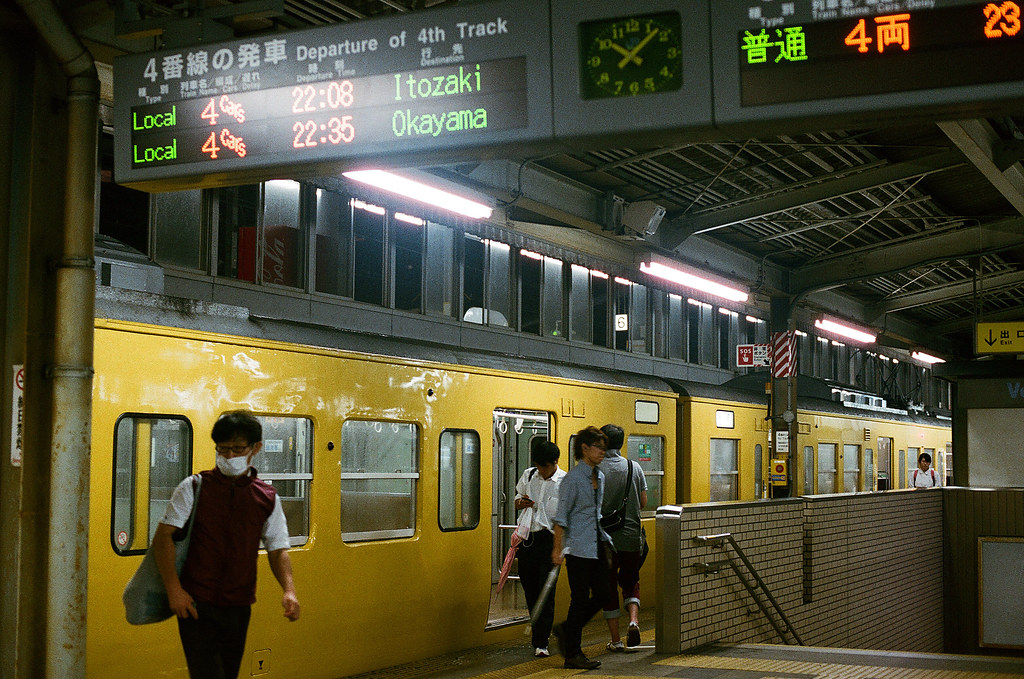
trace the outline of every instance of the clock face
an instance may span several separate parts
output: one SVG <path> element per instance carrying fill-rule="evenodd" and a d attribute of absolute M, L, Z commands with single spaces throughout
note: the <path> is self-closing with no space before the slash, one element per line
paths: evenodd
<path fill-rule="evenodd" d="M 682 85 L 681 19 L 677 12 L 663 12 L 581 23 L 579 27 L 580 93 L 583 99 L 632 96 L 678 90 Z"/>

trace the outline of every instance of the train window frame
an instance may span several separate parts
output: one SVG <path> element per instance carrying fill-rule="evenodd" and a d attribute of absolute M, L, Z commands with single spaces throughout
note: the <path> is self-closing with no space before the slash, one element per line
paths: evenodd
<path fill-rule="evenodd" d="M 839 471 L 839 462 L 838 458 L 839 448 L 839 443 L 826 441 L 824 442 L 818 442 L 816 453 L 816 492 L 819 494 L 833 494 L 838 492 L 836 483 Z M 831 447 L 832 451 L 832 455 L 829 460 L 831 464 L 830 468 L 826 469 L 822 469 L 822 447 Z M 831 490 L 822 490 L 822 478 L 823 474 L 831 474 Z"/>
<path fill-rule="evenodd" d="M 738 500 L 740 496 L 740 478 L 739 471 L 741 455 L 740 446 L 740 440 L 735 438 L 709 437 L 709 501 L 715 502 L 722 501 Z M 715 465 L 715 442 L 727 442 L 732 444 L 732 450 L 728 451 L 732 456 L 732 465 L 718 469 Z M 713 491 L 715 487 L 714 478 L 731 477 L 732 497 L 713 497 Z"/>
<path fill-rule="evenodd" d="M 112 477 L 111 482 L 110 545 L 117 556 L 130 556 L 142 554 L 147 550 L 163 512 L 158 518 L 153 510 L 152 475 L 147 471 L 146 496 L 147 518 L 146 535 L 140 546 L 137 535 L 140 515 L 138 494 L 139 488 L 137 466 L 139 455 L 137 444 L 132 446 L 132 465 L 129 473 L 130 495 L 127 499 L 130 504 L 131 519 L 123 539 L 126 549 L 119 545 L 119 538 L 123 529 L 117 522 L 119 475 L 118 461 L 119 443 L 119 429 L 126 420 L 145 420 L 150 422 L 163 421 L 184 423 L 184 436 L 179 439 L 188 449 L 176 452 L 178 459 L 174 460 L 185 473 L 171 486 L 163 486 L 170 489 L 162 503 L 164 508 L 180 482 L 192 475 L 194 444 L 194 430 L 191 422 L 185 415 L 175 414 L 127 412 L 120 415 L 115 422 L 113 428 L 111 466 Z M 153 449 L 150 445 L 149 455 L 152 461 Z M 132 443 L 138 440 L 136 435 Z"/>
<path fill-rule="evenodd" d="M 664 493 L 664 487 L 665 437 L 655 435 L 629 434 L 626 440 L 626 457 L 637 462 L 643 471 L 647 487 L 648 501 L 646 506 L 641 509 L 641 518 L 649 518 L 655 516 L 657 507 L 663 503 Z M 641 448 L 645 445 L 653 447 L 645 457 Z M 656 479 L 656 484 L 651 483 L 651 479 Z M 658 498 L 651 497 L 656 493 Z M 652 493 L 652 487 L 657 489 Z"/>
<path fill-rule="evenodd" d="M 453 532 L 473 530 L 479 527 L 481 515 L 482 450 L 480 433 L 472 429 L 448 428 L 442 431 L 438 439 L 438 527 L 443 532 Z M 463 454 L 453 461 L 457 465 L 449 465 L 453 470 L 450 484 L 454 492 L 462 497 L 462 501 L 458 502 L 453 497 L 451 503 L 452 515 L 458 520 L 459 512 L 455 511 L 457 505 L 464 510 L 471 506 L 475 509 L 475 520 L 471 523 L 466 522 L 464 511 L 462 525 L 447 525 L 443 511 L 446 502 L 445 491 L 446 486 L 445 471 L 444 441 L 446 436 L 452 436 L 456 434 L 472 435 L 476 440 L 475 489 L 475 503 L 466 503 L 465 484 L 467 480 L 465 462 L 467 455 L 464 440 L 462 446 Z"/>
<path fill-rule="evenodd" d="M 263 429 L 263 447 L 254 457 L 252 463 L 259 471 L 258 477 L 273 486 L 280 500 L 286 517 L 291 547 L 303 546 L 308 542 L 313 523 L 311 498 L 314 473 L 313 462 L 315 447 L 315 421 L 310 417 L 291 415 L 276 415 L 264 413 L 254 413 L 254 417 L 259 420 Z M 259 462 L 265 459 L 269 459 L 271 454 L 284 451 L 284 443 L 282 438 L 281 451 L 275 450 L 277 438 L 268 438 L 267 431 L 273 431 L 275 423 L 268 420 L 304 421 L 306 424 L 305 471 L 270 471 L 260 468 Z M 304 531 L 294 531 L 292 519 L 291 500 L 300 499 L 305 519 Z M 283 494 L 284 484 L 294 483 L 299 490 L 299 495 L 293 496 Z M 299 462 L 292 459 L 297 468 Z M 298 430 L 296 426 L 296 440 Z"/>
<path fill-rule="evenodd" d="M 731 410 L 727 410 L 717 409 L 715 415 L 716 427 L 720 429 L 735 429 L 735 412 Z"/>
<path fill-rule="evenodd" d="M 858 491 L 861 484 L 861 472 L 862 472 L 860 459 L 862 454 L 862 446 L 858 444 L 853 444 L 843 443 L 843 493 L 853 493 Z M 847 475 L 853 475 L 856 480 L 850 488 L 847 483 Z"/>
<path fill-rule="evenodd" d="M 342 422 L 340 437 L 340 458 L 339 527 L 343 542 L 350 543 L 409 538 L 415 537 L 418 527 L 417 521 L 421 450 L 421 428 L 420 423 L 400 420 L 348 419 Z M 407 510 L 408 525 L 401 527 L 388 527 L 365 530 L 346 530 L 345 483 L 387 481 L 396 482 L 409 481 L 408 493 L 398 492 L 393 495 L 400 498 L 398 508 Z M 358 470 L 346 471 L 346 451 L 351 448 L 350 438 L 345 433 L 347 426 L 370 426 L 377 433 L 385 433 L 386 428 L 396 434 L 404 427 L 408 427 L 412 434 L 409 440 L 411 444 L 408 471 L 397 470 L 392 472 Z M 408 499 L 408 506 L 404 507 L 401 501 L 403 497 Z M 379 456 L 381 461 L 387 462 L 386 454 Z M 380 492 L 374 492 L 372 497 L 380 497 Z M 379 505 L 376 510 L 379 517 Z"/>

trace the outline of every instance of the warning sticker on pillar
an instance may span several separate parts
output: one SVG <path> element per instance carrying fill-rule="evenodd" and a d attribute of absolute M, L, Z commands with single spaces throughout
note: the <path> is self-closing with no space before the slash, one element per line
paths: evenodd
<path fill-rule="evenodd" d="M 781 378 L 790 377 L 796 374 L 795 333 L 784 331 L 773 333 L 772 339 L 772 374 L 774 378 Z"/>
<path fill-rule="evenodd" d="M 11 419 L 11 436 L 10 459 L 13 466 L 22 466 L 23 442 L 24 402 L 24 365 L 13 365 L 13 374 L 12 404 Z"/>

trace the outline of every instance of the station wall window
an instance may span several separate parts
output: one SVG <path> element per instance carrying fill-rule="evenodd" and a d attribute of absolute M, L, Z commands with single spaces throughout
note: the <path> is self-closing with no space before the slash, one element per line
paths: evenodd
<path fill-rule="evenodd" d="M 818 443 L 817 471 L 817 493 L 822 494 L 836 493 L 837 461 L 837 453 L 838 449 L 837 444 L 829 443 Z"/>
<path fill-rule="evenodd" d="M 390 239 L 394 245 L 394 309 L 419 312 L 423 309 L 423 261 L 425 246 L 425 222 L 415 223 L 416 217 L 402 213 L 396 213 L 390 223 Z"/>
<path fill-rule="evenodd" d="M 304 287 L 304 241 L 299 223 L 301 184 L 291 180 L 274 180 L 263 183 L 264 198 L 263 202 L 262 245 L 261 251 L 262 261 L 261 279 L 262 283 L 295 287 Z"/>
<path fill-rule="evenodd" d="M 257 235 L 260 185 L 246 185 L 216 189 L 213 194 L 215 221 L 217 237 L 217 256 L 216 273 L 219 276 L 252 282 L 256 281 Z"/>
<path fill-rule="evenodd" d="M 463 321 L 501 327 L 509 327 L 509 319 L 511 315 L 511 248 L 507 244 L 480 238 L 471 234 L 465 234 L 464 240 L 463 277 Z"/>
<path fill-rule="evenodd" d="M 519 328 L 521 332 L 535 335 L 540 333 L 541 323 L 541 293 L 543 282 L 543 256 L 522 249 L 519 260 L 520 294 L 519 308 L 520 316 Z"/>
<path fill-rule="evenodd" d="M 192 428 L 187 419 L 172 415 L 137 415 L 127 414 L 120 417 L 115 425 L 113 459 L 114 466 L 111 535 L 111 544 L 117 554 L 138 553 L 147 549 L 175 488 L 190 472 L 192 465 Z"/>
<path fill-rule="evenodd" d="M 548 337 L 565 337 L 565 324 L 563 320 L 563 261 L 549 257 L 544 257 L 541 303 L 541 335 Z"/>
<path fill-rule="evenodd" d="M 609 339 L 609 314 L 610 310 L 609 301 L 609 291 L 610 279 L 606 273 L 591 270 L 592 341 L 595 345 L 605 347 L 611 346 Z"/>
<path fill-rule="evenodd" d="M 473 529 L 479 525 L 480 515 L 480 482 L 481 462 L 479 433 L 472 431 L 449 430 L 441 434 L 439 446 L 439 491 L 438 520 L 440 528 L 444 531 Z"/>
<path fill-rule="evenodd" d="M 416 527 L 416 494 L 419 475 L 418 456 L 419 428 L 416 424 L 400 422 L 349 420 L 343 423 L 341 434 L 341 497 L 340 510 L 342 538 L 347 541 L 363 541 L 414 536 Z"/>
<path fill-rule="evenodd" d="M 591 341 L 593 328 L 590 316 L 591 310 L 591 273 L 589 269 L 572 263 L 570 270 L 570 276 L 568 300 L 568 336 L 570 340 L 587 342 Z"/>
<path fill-rule="evenodd" d="M 711 438 L 710 443 L 710 501 L 725 501 L 738 499 L 738 478 L 739 474 L 738 465 L 738 440 Z"/>
<path fill-rule="evenodd" d="M 637 462 L 643 471 L 647 484 L 647 504 L 642 510 L 642 516 L 653 516 L 657 507 L 662 505 L 664 468 L 664 442 L 663 437 L 638 435 L 629 435 L 627 439 L 627 457 Z"/>
<path fill-rule="evenodd" d="M 714 354 L 717 348 L 712 341 L 713 333 L 713 309 L 711 305 L 694 299 L 687 299 L 687 328 L 688 332 L 687 357 L 687 362 L 704 365 L 715 365 Z"/>
<path fill-rule="evenodd" d="M 859 464 L 861 452 L 861 445 L 843 444 L 843 467 L 844 481 L 843 492 L 852 493 L 858 490 L 860 483 L 860 469 Z"/>
<path fill-rule="evenodd" d="M 281 501 L 287 523 L 292 546 L 302 545 L 308 540 L 310 523 L 313 444 L 313 422 L 307 418 L 295 417 L 257 416 L 263 427 L 263 445 L 261 450 L 253 459 L 252 464 L 259 472 L 259 477 L 273 485 Z"/>
<path fill-rule="evenodd" d="M 614 315 L 619 317 L 626 316 L 626 330 L 615 328 L 615 349 L 636 353 L 647 354 L 651 351 L 649 341 L 649 317 L 647 301 L 647 286 L 622 278 L 615 278 L 614 293 Z"/>
<path fill-rule="evenodd" d="M 353 228 L 353 298 L 358 301 L 380 306 L 384 304 L 384 254 L 386 209 L 353 198 L 352 224 Z"/>
<path fill-rule="evenodd" d="M 682 359 L 684 346 L 683 325 L 683 301 L 681 296 L 652 289 L 652 320 L 654 325 L 653 336 L 655 356 L 663 358 Z"/>
<path fill-rule="evenodd" d="M 352 210 L 348 195 L 316 188 L 315 246 L 315 291 L 340 296 L 351 296 L 350 280 L 351 276 L 350 257 L 352 226 Z"/>
<path fill-rule="evenodd" d="M 203 240 L 202 231 L 202 190 L 197 190 L 157 193 L 151 195 L 151 219 L 153 226 L 153 255 L 155 260 L 161 264 L 173 265 L 198 270 L 205 268 L 201 253 Z"/>
<path fill-rule="evenodd" d="M 718 318 L 717 367 L 724 369 L 733 369 L 733 362 L 734 348 L 737 343 L 736 339 L 738 335 L 738 313 L 727 309 L 719 308 Z"/>
<path fill-rule="evenodd" d="M 458 307 L 457 302 L 455 242 L 455 234 L 452 228 L 443 224 L 428 221 L 426 227 L 426 260 L 429 264 L 429 274 L 425 278 L 424 313 L 450 317 L 456 314 Z"/>

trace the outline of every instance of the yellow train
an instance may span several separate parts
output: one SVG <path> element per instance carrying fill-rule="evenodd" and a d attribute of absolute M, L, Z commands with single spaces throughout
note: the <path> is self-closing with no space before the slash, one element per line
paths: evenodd
<path fill-rule="evenodd" d="M 214 466 L 210 427 L 224 411 L 248 407 L 264 421 L 264 447 L 254 463 L 282 496 L 293 544 L 291 555 L 304 615 L 293 625 L 280 617 L 279 590 L 263 557 L 242 675 L 330 679 L 498 641 L 522 639 L 525 612 L 517 586 L 495 596 L 494 587 L 514 523 L 513 492 L 534 437 L 549 437 L 563 450 L 562 467 L 571 465 L 570 436 L 585 425 L 618 422 L 627 431 L 627 454 L 640 462 L 649 483 L 648 524 L 658 504 L 767 497 L 769 457 L 764 405 L 751 392 L 692 384 L 670 384 L 659 379 L 405 345 L 380 338 L 345 339 L 326 330 L 227 318 L 217 332 L 142 323 L 129 314 L 96 321 L 88 595 L 87 672 L 90 678 L 187 677 L 174 623 L 133 627 L 124 622 L 120 591 L 139 563 L 175 484 L 189 473 Z M 799 492 L 848 490 L 854 476 L 831 470 L 818 451 L 836 445 L 838 470 L 855 444 L 864 460 L 865 436 L 887 438 L 893 470 L 900 451 L 946 446 L 949 427 L 923 420 L 818 411 L 799 411 L 802 439 L 816 454 L 793 456 Z M 881 446 L 873 446 L 870 464 L 857 467 L 857 488 L 876 489 Z M 646 567 L 641 581 L 644 601 L 654 606 L 654 567 Z M 558 591 L 558 614 L 564 614 L 569 591 L 564 576 Z M 811 459 L 814 474 L 804 481 L 804 459 Z"/>

